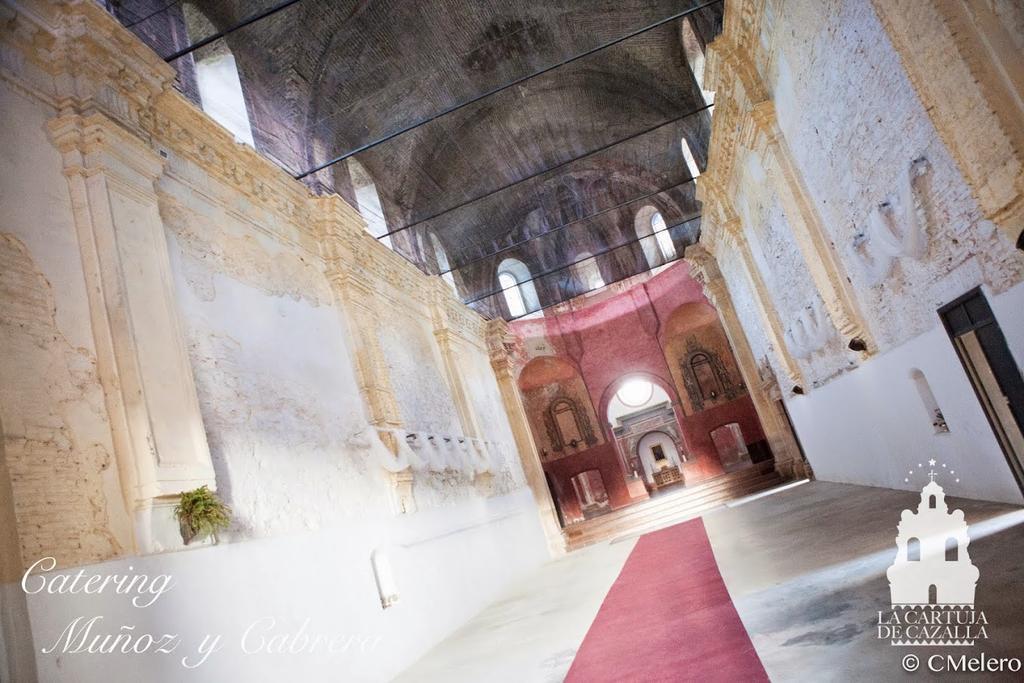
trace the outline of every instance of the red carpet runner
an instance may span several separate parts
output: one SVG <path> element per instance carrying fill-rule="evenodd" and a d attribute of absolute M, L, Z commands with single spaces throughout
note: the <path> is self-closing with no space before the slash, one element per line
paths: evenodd
<path fill-rule="evenodd" d="M 702 520 L 698 518 L 640 537 L 609 592 L 577 653 L 566 679 L 574 683 L 682 681 L 768 681 L 767 676 L 733 604 L 720 574 Z"/>

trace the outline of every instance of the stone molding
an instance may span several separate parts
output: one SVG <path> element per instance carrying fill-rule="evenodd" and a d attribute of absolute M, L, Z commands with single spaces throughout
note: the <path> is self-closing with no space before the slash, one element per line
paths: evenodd
<path fill-rule="evenodd" d="M 483 429 L 467 390 L 458 357 L 461 352 L 487 354 L 486 321 L 460 302 L 440 278 L 428 275 L 368 234 L 362 216 L 338 196 L 319 196 L 250 147 L 244 145 L 173 88 L 176 72 L 92 0 L 0 0 L 0 78 L 55 110 L 50 137 L 62 154 L 73 200 L 86 271 L 108 286 L 89 288 L 95 335 L 117 325 L 99 291 L 111 293 L 111 250 L 92 246 L 97 202 L 108 190 L 147 210 L 147 228 L 164 241 L 161 208 L 176 182 L 208 199 L 242 222 L 248 223 L 282 243 L 301 248 L 326 279 L 350 337 L 357 379 L 372 425 L 388 431 L 404 425 L 379 333 L 383 318 L 396 309 L 430 326 L 443 359 L 444 369 L 466 436 L 480 436 Z M 149 466 L 131 424 L 142 422 L 131 414 L 114 426 L 125 497 L 153 518 L 168 511 L 155 509 L 150 500 L 196 485 L 215 483 L 209 453 L 196 406 L 194 456 L 188 473 L 169 479 L 158 473 L 178 466 L 178 462 L 160 463 L 160 448 Z M 122 387 L 121 392 L 108 392 L 112 419 L 133 409 L 125 394 L 132 384 L 116 374 L 127 368 L 123 346 L 140 343 L 127 317 L 121 328 L 96 340 L 108 385 Z M 179 348 L 167 370 L 187 379 L 191 394 L 179 402 L 190 411 L 196 405 L 192 377 L 176 320 L 171 322 Z M 401 473 L 390 473 L 401 513 L 415 511 L 411 478 Z M 149 287 L 173 298 L 169 266 L 159 266 Z M 140 528 L 138 545 L 145 551 L 151 533 Z M 116 231 L 110 208 L 102 214 Z M 176 312 L 173 300 L 164 309 Z"/>
<path fill-rule="evenodd" d="M 940 137 L 954 159 L 984 215 L 1002 231 L 1012 245 L 1017 242 L 1024 227 L 1024 73 L 1019 49 L 988 2 L 968 2 L 961 0 L 872 0 L 873 7 L 892 43 L 919 98 Z M 948 96 L 952 91 L 961 94 L 955 98 Z"/>

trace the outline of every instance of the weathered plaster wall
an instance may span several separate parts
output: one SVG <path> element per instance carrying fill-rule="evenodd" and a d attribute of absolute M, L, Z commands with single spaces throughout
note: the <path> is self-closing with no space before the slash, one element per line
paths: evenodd
<path fill-rule="evenodd" d="M 94 562 L 118 555 L 132 544 L 131 529 L 124 512 L 103 393 L 99 382 L 79 251 L 60 157 L 47 138 L 43 123 L 54 111 L 22 93 L 7 82 L 0 82 L 0 116 L 20 123 L 0 130 L 0 297 L 0 417 L 23 558 L 54 554 L 71 563 Z"/>
<path fill-rule="evenodd" d="M 982 281 L 992 282 L 997 293 L 1021 279 L 1022 264 L 1012 245 L 989 224 L 981 224 L 981 214 L 965 182 L 935 130 L 871 4 L 851 0 L 786 2 L 784 15 L 777 17 L 772 67 L 766 78 L 773 95 L 781 128 L 820 213 L 823 226 L 845 265 L 871 329 L 883 349 L 892 348 L 936 326 L 936 307 Z M 928 226 L 929 246 L 925 259 L 900 258 L 884 284 L 872 286 L 854 252 L 854 237 L 867 229 L 869 213 L 882 202 L 897 202 L 899 183 L 913 160 L 924 157 L 931 167 L 916 185 L 922 215 Z"/>
<path fill-rule="evenodd" d="M 950 494 L 1019 502 L 1022 497 L 938 316 L 938 307 L 981 285 L 1020 365 L 1024 354 L 1019 340 L 1024 318 L 1018 305 L 1024 259 L 1000 230 L 984 219 L 978 200 L 933 123 L 929 110 L 875 11 L 880 5 L 849 0 L 767 0 L 747 3 L 746 12 L 726 11 L 726 26 L 709 59 L 719 92 L 711 163 L 698 183 L 708 221 L 702 240 L 714 252 L 754 356 L 771 365 L 815 474 L 822 479 L 912 489 L 920 482 L 904 481 L 907 471 L 932 454 L 964 475 L 942 483 Z M 786 335 L 801 304 L 821 302 L 837 326 L 862 330 L 873 347 L 860 354 L 846 348 L 854 333 L 832 339 L 806 359 Z M 951 430 L 937 435 L 910 378 L 914 369 L 924 371 Z M 958 72 L 957 54 L 946 52 L 935 68 L 948 77 Z M 968 81 L 942 96 L 970 104 Z M 889 268 L 875 269 L 894 244 L 900 249 Z M 913 250 L 914 224 L 925 237 L 925 248 Z M 880 234 L 872 217 L 891 217 Z M 791 392 L 798 383 L 807 392 L 801 396 Z"/>
<path fill-rule="evenodd" d="M 989 283 L 988 296 L 996 299 L 1023 275 L 1020 253 L 982 216 L 965 182 L 934 129 L 870 3 L 837 0 L 832 2 L 789 2 L 775 32 L 775 60 L 769 76 L 780 125 L 820 213 L 823 225 L 839 254 L 883 355 L 864 364 L 857 374 L 789 401 L 790 410 L 817 476 L 825 479 L 911 489 L 916 483 L 902 481 L 920 456 L 933 454 L 965 474 L 958 482 L 943 482 L 956 495 L 1020 502 L 1021 495 L 1007 475 L 1004 459 L 936 313 L 937 308 L 978 284 Z M 929 168 L 914 184 L 916 203 L 928 234 L 928 252 L 921 260 L 899 258 L 884 283 L 872 286 L 852 244 L 856 235 L 866 231 L 869 213 L 882 202 L 899 203 L 899 183 L 913 160 L 924 157 Z M 912 367 L 923 370 L 950 425 L 950 434 L 934 434 L 929 416 L 920 414 L 910 375 Z M 1009 340 L 1024 321 L 1018 309 L 1000 321 Z"/>
<path fill-rule="evenodd" d="M 365 423 L 339 311 L 335 309 L 327 279 L 315 264 L 319 260 L 295 244 L 282 243 L 261 227 L 228 210 L 214 198 L 197 194 L 191 186 L 170 178 L 163 182 L 162 212 L 167 228 L 177 291 L 205 427 L 217 473 L 218 489 L 232 503 L 242 534 L 258 536 L 318 527 L 347 517 L 387 513 L 384 481 L 345 445 L 348 437 Z M 212 178 L 204 186 L 217 184 Z"/>
<path fill-rule="evenodd" d="M 387 680 L 490 601 L 505 584 L 546 559 L 545 541 L 517 454 L 479 317 L 453 301 L 445 288 L 364 235 L 357 218 L 326 198 L 316 198 L 190 106 L 161 79 L 167 67 L 93 3 L 36 3 L 28 14 L 5 8 L 0 42 L 0 115 L 17 123 L 0 131 L 0 425 L 5 481 L 0 509 L 17 519 L 19 565 L 54 555 L 60 571 L 84 566 L 86 573 L 169 572 L 177 588 L 160 608 L 144 614 L 108 592 L 84 601 L 49 595 L 28 596 L 27 607 L 7 599 L 16 586 L 3 585 L 4 622 L 0 658 L 34 657 L 42 680 L 182 680 L 189 675 L 176 658 L 163 656 L 55 656 L 10 635 L 13 624 L 37 643 L 52 644 L 76 615 L 100 616 L 113 633 L 123 624 L 164 625 L 197 644 L 208 630 L 224 632 L 233 645 L 217 663 L 194 674 L 196 680 L 297 675 L 306 679 Z M 189 452 L 194 432 L 209 450 L 218 492 L 233 509 L 233 525 L 216 546 L 182 549 L 170 511 L 177 493 L 173 471 L 158 472 L 153 491 L 125 486 L 124 459 L 134 471 Z M 396 477 L 399 461 L 385 449 L 367 449 L 356 436 L 372 420 L 381 427 L 485 439 L 491 472 L 457 473 L 451 462 Z M 246 656 L 237 643 L 247 624 L 269 613 L 294 633 L 308 617 L 314 631 L 381 642 L 363 653 L 334 657 Z M 158 441 L 120 442 L 112 398 L 125 398 Z M 370 563 L 373 552 L 385 552 L 394 568 L 400 602 L 384 612 Z M 388 324 L 370 329 L 344 284 L 362 286 L 364 308 Z M 198 408 L 177 435 L 166 415 L 181 416 L 183 388 Z M 53 124 L 55 94 L 73 114 Z M 100 265 L 90 270 L 87 251 L 98 251 Z M 111 247 L 96 236 L 124 240 Z"/>
<path fill-rule="evenodd" d="M 447 384 L 442 366 L 442 361 L 429 322 L 407 315 L 385 315 L 379 334 L 381 344 L 384 349 L 403 420 L 410 429 L 439 434 L 452 434 L 460 431 L 458 414 Z"/>
<path fill-rule="evenodd" d="M 854 356 L 845 350 L 841 339 L 828 315 L 824 311 L 821 297 L 816 288 L 779 197 L 773 189 L 778 187 L 778 171 L 773 164 L 765 170 L 763 161 L 751 152 L 747 152 L 740 162 L 739 184 L 744 190 L 737 198 L 736 206 L 743 223 L 753 259 L 763 278 L 771 303 L 783 321 L 783 333 L 793 333 L 799 316 L 809 311 L 821 312 L 821 323 L 832 337 L 825 346 L 797 359 L 798 364 L 812 382 L 823 382 L 849 368 Z"/>

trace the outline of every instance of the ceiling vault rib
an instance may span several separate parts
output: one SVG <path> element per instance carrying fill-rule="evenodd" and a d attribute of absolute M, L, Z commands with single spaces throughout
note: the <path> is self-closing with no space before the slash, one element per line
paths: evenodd
<path fill-rule="evenodd" d="M 495 251 L 452 266 L 445 270 L 441 270 L 436 274 L 443 275 L 468 266 L 529 243 L 534 240 L 548 236 L 570 226 L 595 218 L 635 203 L 694 182 L 695 178 L 691 177 L 681 182 L 672 184 L 630 199 L 597 212 L 561 224 L 539 234 L 503 247 Z"/>
<path fill-rule="evenodd" d="M 298 181 L 360 153 L 367 151 L 401 135 L 510 88 L 610 47 L 706 8 L 717 4 L 725 0 L 709 0 L 709 1 L 672 15 L 583 52 L 494 88 L 395 131 L 334 158 L 295 176 Z M 302 0 L 287 0 L 287 4 L 293 4 Z M 224 32 L 234 31 L 236 26 Z"/>
<path fill-rule="evenodd" d="M 401 227 L 375 236 L 378 240 L 386 238 L 405 231 L 418 225 L 434 220 L 439 217 L 509 189 L 513 187 L 581 160 L 598 154 L 618 145 L 648 134 L 714 107 L 712 103 L 664 121 L 623 138 L 618 139 L 558 164 L 546 168 L 510 183 L 460 203 L 424 218 L 420 219 Z"/>
<path fill-rule="evenodd" d="M 598 251 L 585 258 L 576 260 L 545 271 L 540 272 L 526 280 L 520 281 L 513 285 L 496 289 L 462 302 L 466 306 L 495 295 L 500 294 L 507 290 L 552 274 L 606 254 L 616 250 L 639 242 L 645 239 L 651 239 L 659 233 L 667 232 L 691 222 L 701 220 L 701 214 L 658 230 L 642 237 L 638 236 L 611 247 Z M 665 259 L 665 264 L 677 259 Z M 626 277 L 633 277 L 641 273 L 635 273 Z"/>

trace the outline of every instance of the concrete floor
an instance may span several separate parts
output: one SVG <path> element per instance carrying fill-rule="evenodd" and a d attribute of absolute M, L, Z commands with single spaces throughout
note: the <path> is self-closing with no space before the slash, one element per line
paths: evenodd
<path fill-rule="evenodd" d="M 918 493 L 818 482 L 812 482 L 735 506 L 716 509 L 703 517 L 725 583 L 770 677 L 776 681 L 885 681 L 909 678 L 901 668 L 901 657 L 912 652 L 922 657 L 949 652 L 996 657 L 1024 656 L 1024 509 L 1000 504 L 948 498 L 950 508 L 963 508 L 970 528 L 970 557 L 980 572 L 975 609 L 986 612 L 989 639 L 971 648 L 902 648 L 877 638 L 878 611 L 889 607 L 889 591 L 885 573 L 895 554 L 896 528 L 902 509 L 917 507 Z M 512 588 L 504 599 L 485 610 L 405 672 L 399 681 L 504 681 L 548 683 L 561 680 L 609 588 L 636 542 L 631 540 L 593 546 L 548 564 Z M 1020 673 L 1005 680 L 1022 680 Z"/>

